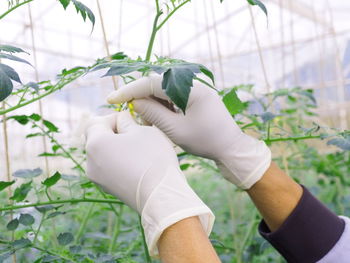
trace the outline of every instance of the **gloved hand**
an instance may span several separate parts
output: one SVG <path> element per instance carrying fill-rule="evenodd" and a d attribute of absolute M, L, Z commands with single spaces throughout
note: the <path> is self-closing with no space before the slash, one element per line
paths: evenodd
<path fill-rule="evenodd" d="M 158 254 L 157 241 L 164 230 L 171 225 L 185 218 L 198 215 L 205 231 L 209 236 L 214 222 L 214 216 L 210 209 L 203 203 L 187 183 L 186 179 L 180 169 L 176 154 L 169 139 L 157 127 L 140 126 L 134 122 L 129 112 L 121 112 L 104 117 L 97 117 L 89 121 L 86 131 L 87 173 L 89 178 L 111 194 L 116 196 L 122 201 L 137 211 L 140 215 L 150 253 L 153 257 Z"/>
<path fill-rule="evenodd" d="M 189 98 L 185 115 L 181 112 L 175 112 L 170 110 L 159 102 L 159 99 L 170 101 L 161 86 L 162 76 L 156 75 L 151 75 L 137 80 L 111 93 L 108 97 L 108 102 L 112 104 L 121 103 L 133 100 L 135 111 L 139 113 L 143 119 L 159 128 L 175 143 L 189 153 L 214 160 L 225 178 L 239 187 L 243 189 L 248 189 L 258 181 L 269 167 L 271 162 L 271 152 L 264 142 L 258 140 L 243 133 L 234 121 L 216 92 L 195 79 Z"/>

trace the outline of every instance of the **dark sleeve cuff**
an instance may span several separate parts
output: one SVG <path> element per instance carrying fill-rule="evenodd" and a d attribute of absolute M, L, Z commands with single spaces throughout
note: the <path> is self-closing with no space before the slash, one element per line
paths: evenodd
<path fill-rule="evenodd" d="M 260 233 L 289 263 L 312 263 L 316 262 L 326 255 L 330 251 L 340 238 L 345 228 L 345 222 L 314 197 L 304 186 L 303 193 L 298 205 L 278 230 L 271 232 L 265 222 L 261 221 L 259 228 Z"/>

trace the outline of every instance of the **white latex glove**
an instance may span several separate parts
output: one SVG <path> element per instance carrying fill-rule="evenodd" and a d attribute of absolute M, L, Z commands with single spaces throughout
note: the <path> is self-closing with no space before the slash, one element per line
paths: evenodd
<path fill-rule="evenodd" d="M 264 142 L 258 140 L 243 133 L 227 110 L 220 97 L 216 92 L 198 81 L 194 80 L 194 86 L 191 91 L 185 115 L 181 112 L 176 113 L 163 106 L 162 104 L 150 97 L 151 96 L 157 97 L 158 99 L 169 100 L 161 86 L 162 76 L 156 75 L 152 75 L 137 80 L 111 93 L 108 97 L 108 102 L 112 104 L 122 103 L 133 100 L 135 111 L 139 113 L 146 122 L 153 124 L 163 131 L 173 142 L 177 144 L 189 153 L 214 160 L 225 178 L 239 187 L 243 189 L 248 189 L 258 181 L 269 167 L 271 162 L 271 152 Z"/>
<path fill-rule="evenodd" d="M 137 211 L 141 216 L 147 243 L 151 256 L 158 255 L 157 241 L 164 230 L 171 225 L 185 218 L 198 215 L 206 233 L 210 234 L 214 221 L 214 216 L 210 209 L 205 205 L 187 183 L 185 178 L 179 167 L 177 156 L 169 139 L 157 127 L 140 126 L 134 122 L 129 112 L 122 112 L 104 117 L 97 117 L 90 121 L 86 130 L 87 170 L 88 177 L 108 192 L 116 196 L 122 201 Z"/>

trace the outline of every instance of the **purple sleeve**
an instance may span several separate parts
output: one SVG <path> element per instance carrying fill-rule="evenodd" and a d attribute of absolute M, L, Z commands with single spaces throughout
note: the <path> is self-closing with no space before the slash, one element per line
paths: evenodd
<path fill-rule="evenodd" d="M 340 218 L 332 212 L 312 195 L 307 189 L 303 187 L 303 194 L 297 206 L 278 230 L 271 232 L 264 221 L 260 222 L 259 229 L 260 234 L 290 263 L 313 263 L 318 261 L 324 257 L 335 245 L 343 234 L 345 226 L 344 220 Z"/>

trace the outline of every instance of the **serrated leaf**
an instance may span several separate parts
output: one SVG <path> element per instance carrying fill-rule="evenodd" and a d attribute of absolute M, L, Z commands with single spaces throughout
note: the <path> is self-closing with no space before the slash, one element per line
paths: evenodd
<path fill-rule="evenodd" d="M 19 224 L 19 220 L 17 218 L 12 220 L 7 224 L 6 228 L 7 226 L 7 230 L 12 231 L 16 229 L 17 229 L 17 228 Z"/>
<path fill-rule="evenodd" d="M 47 120 L 43 120 L 44 127 L 45 125 L 49 130 L 51 132 L 58 132 L 59 129 L 51 122 Z"/>
<path fill-rule="evenodd" d="M 20 202 L 24 200 L 27 196 L 29 192 L 32 188 L 31 184 L 32 182 L 31 180 L 30 182 L 23 184 L 15 189 L 13 196 L 9 199 L 19 202 Z"/>
<path fill-rule="evenodd" d="M 266 6 L 259 0 L 247 0 L 250 5 L 258 5 L 263 12 L 264 12 L 266 16 L 268 16 L 268 12 Z"/>
<path fill-rule="evenodd" d="M 32 66 L 29 62 L 16 56 L 10 54 L 0 53 L 0 58 L 8 59 L 11 60 L 24 63 L 29 65 Z"/>
<path fill-rule="evenodd" d="M 231 115 L 235 115 L 241 112 L 245 109 L 245 105 L 242 102 L 238 97 L 236 92 L 234 88 L 233 87 L 230 91 L 225 94 L 223 98 L 223 102 L 230 113 Z"/>
<path fill-rule="evenodd" d="M 186 109 L 191 88 L 193 85 L 193 79 L 195 75 L 191 69 L 183 67 L 172 67 L 165 72 L 163 78 L 162 84 L 162 88 L 174 104 L 182 110 L 185 115 Z"/>
<path fill-rule="evenodd" d="M 12 174 L 14 175 L 12 176 L 19 178 L 23 178 L 30 179 L 38 176 L 42 174 L 43 172 L 44 171 L 40 168 L 37 168 L 32 170 L 30 169 L 22 169 L 18 170 Z"/>
<path fill-rule="evenodd" d="M 78 14 L 80 11 L 81 17 L 82 15 L 84 22 L 86 19 L 87 16 L 91 22 L 94 28 L 95 22 L 95 17 L 92 11 L 86 6 L 82 3 L 76 0 L 72 0 L 73 4 L 74 4 Z"/>
<path fill-rule="evenodd" d="M 22 83 L 18 74 L 13 68 L 7 65 L 0 63 L 0 69 L 11 79 L 19 83 Z"/>
<path fill-rule="evenodd" d="M 18 123 L 22 125 L 26 125 L 29 121 L 28 116 L 24 115 L 16 115 L 8 117 L 8 119 L 13 119 L 18 122 Z"/>
<path fill-rule="evenodd" d="M 327 142 L 327 145 L 332 145 L 336 146 L 345 151 L 350 151 L 350 139 L 340 138 L 334 138 L 336 139 L 332 139 Z"/>
<path fill-rule="evenodd" d="M 59 234 L 57 238 L 58 242 L 61 246 L 65 246 L 71 243 L 74 239 L 73 235 L 69 232 L 67 232 Z"/>
<path fill-rule="evenodd" d="M 13 84 L 11 80 L 8 76 L 5 71 L 0 68 L 0 101 L 2 101 L 6 99 L 12 92 L 13 88 Z"/>
<path fill-rule="evenodd" d="M 142 69 L 149 68 L 149 66 L 145 63 L 141 62 L 137 62 L 131 63 L 126 62 L 124 63 L 119 63 L 109 64 L 110 66 L 110 68 L 105 75 L 101 76 L 103 77 L 108 76 L 117 76 L 127 74 L 135 71 L 139 71 Z M 102 68 L 100 66 L 100 68 L 96 67 L 98 69 Z"/>
<path fill-rule="evenodd" d="M 59 1 L 62 5 L 65 10 L 66 10 L 66 9 L 68 6 L 70 2 L 70 0 L 59 0 Z"/>
<path fill-rule="evenodd" d="M 30 226 L 30 225 L 34 224 L 35 220 L 33 216 L 29 214 L 21 214 L 19 218 L 19 223 L 26 226 Z"/>
<path fill-rule="evenodd" d="M 10 45 L 0 45 L 0 51 L 2 51 L 10 53 L 25 53 L 29 54 L 27 52 L 20 48 Z"/>
<path fill-rule="evenodd" d="M 5 181 L 0 181 L 0 191 L 2 191 L 8 187 L 14 184 L 16 182 L 14 181 L 7 182 Z"/>
<path fill-rule="evenodd" d="M 41 183 L 46 186 L 48 188 L 56 184 L 61 178 L 61 174 L 58 172 L 57 171 L 54 175 L 48 178 Z"/>

